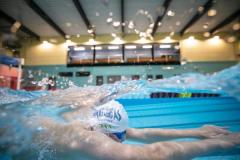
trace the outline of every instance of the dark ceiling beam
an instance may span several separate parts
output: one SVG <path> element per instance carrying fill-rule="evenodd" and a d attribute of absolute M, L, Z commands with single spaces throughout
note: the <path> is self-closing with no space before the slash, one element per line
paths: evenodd
<path fill-rule="evenodd" d="M 84 22 L 88 30 L 93 30 L 93 33 L 92 33 L 94 36 L 95 38 L 95 30 L 94 32 L 93 27 L 90 22 L 86 15 L 80 2 L 78 1 L 80 0 L 73 0 L 73 2 L 78 11 Z"/>
<path fill-rule="evenodd" d="M 162 15 L 159 15 L 156 20 L 154 24 L 154 26 L 152 32 L 152 36 L 154 36 L 158 28 L 158 25 L 162 20 L 167 12 L 169 7 L 172 0 L 165 0 L 163 4 L 164 12 L 163 11 Z"/>
<path fill-rule="evenodd" d="M 66 34 L 51 18 L 33 1 L 35 0 L 25 0 L 29 7 L 34 11 L 43 19 L 54 29 L 62 36 L 65 38 Z"/>
<path fill-rule="evenodd" d="M 203 11 L 199 12 L 198 10 L 197 12 L 185 26 L 181 29 L 180 34 L 181 36 L 184 35 L 185 32 L 192 26 L 206 13 L 213 5 L 213 0 L 209 0 L 204 4 L 203 9 Z"/>
<path fill-rule="evenodd" d="M 125 30 L 125 25 L 123 25 L 123 24 L 125 20 L 124 7 L 124 0 L 121 0 L 121 29 L 123 36 L 125 32 L 124 28 Z"/>
<path fill-rule="evenodd" d="M 209 33 L 213 34 L 220 29 L 229 24 L 236 19 L 240 17 L 240 9 L 238 10 L 222 21 L 210 30 Z"/>
<path fill-rule="evenodd" d="M 37 38 L 35 39 L 40 40 L 40 36 L 35 33 L 29 29 L 23 24 L 22 25 L 22 21 L 21 23 L 20 21 L 21 25 L 19 29 L 21 30 L 32 37 Z M 12 25 L 13 24 L 17 21 L 18 20 L 16 20 L 2 11 L 1 9 L 0 11 L 0 17 L 4 19 Z"/>

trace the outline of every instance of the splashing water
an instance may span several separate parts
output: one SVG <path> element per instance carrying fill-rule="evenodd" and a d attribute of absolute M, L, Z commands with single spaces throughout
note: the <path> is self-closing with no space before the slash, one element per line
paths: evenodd
<path fill-rule="evenodd" d="M 34 134 L 40 133 L 46 129 L 44 125 L 42 125 L 42 119 L 50 119 L 55 122 L 64 124 L 76 120 L 84 122 L 88 119 L 88 112 L 91 107 L 105 103 L 110 100 L 120 98 L 149 98 L 152 92 L 161 91 L 182 92 L 191 91 L 220 93 L 224 96 L 232 96 L 240 100 L 240 64 L 212 75 L 204 75 L 195 73 L 191 73 L 160 80 L 156 80 L 151 82 L 143 80 L 133 81 L 122 81 L 111 84 L 107 84 L 100 86 L 91 86 L 81 87 L 73 86 L 67 89 L 52 92 L 42 91 L 33 92 L 19 91 L 15 91 L 7 89 L 0 89 L 0 159 L 5 156 L 10 159 L 22 152 L 32 149 L 37 156 L 39 160 L 44 159 L 54 159 L 55 151 L 51 138 L 43 137 L 33 141 L 32 139 Z M 67 141 L 69 137 L 65 137 Z"/>

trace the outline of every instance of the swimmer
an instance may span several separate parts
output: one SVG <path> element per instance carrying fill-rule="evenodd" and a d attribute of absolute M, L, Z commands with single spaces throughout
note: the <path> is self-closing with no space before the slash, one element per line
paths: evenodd
<path fill-rule="evenodd" d="M 149 128 L 143 129 L 134 129 L 128 128 L 128 116 L 122 105 L 115 101 L 111 101 L 103 105 L 93 108 L 90 114 L 88 125 L 79 121 L 73 121 L 66 124 L 58 123 L 50 119 L 41 117 L 39 121 L 43 127 L 43 130 L 33 136 L 33 143 L 44 140 L 50 142 L 54 149 L 55 159 L 59 159 L 63 160 L 67 159 L 76 160 L 88 159 L 93 160 L 103 160 L 107 159 L 112 160 L 165 160 L 170 159 L 177 160 L 182 159 L 184 160 L 193 158 L 198 156 L 207 155 L 217 151 L 229 149 L 235 147 L 236 145 L 240 145 L 240 133 L 232 133 L 220 127 L 214 126 L 204 126 L 200 128 L 187 130 L 163 129 L 153 129 Z M 120 143 L 124 141 L 125 138 L 147 143 L 139 146 Z M 25 153 L 21 152 L 14 157 L 22 157 L 22 159 L 33 159 L 34 154 L 30 154 L 28 149 Z M 167 140 L 181 138 L 190 138 L 198 138 L 200 139 L 195 141 L 181 142 L 165 141 Z"/>

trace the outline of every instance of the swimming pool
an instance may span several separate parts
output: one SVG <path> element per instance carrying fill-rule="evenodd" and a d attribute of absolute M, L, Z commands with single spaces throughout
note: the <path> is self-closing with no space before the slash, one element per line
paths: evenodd
<path fill-rule="evenodd" d="M 119 99 L 118 101 L 124 105 L 129 116 L 129 123 L 130 127 L 143 128 L 170 128 L 179 129 L 196 128 L 206 124 L 210 124 L 229 127 L 230 131 L 240 131 L 240 102 L 234 98 L 230 97 L 224 97 L 220 98 L 176 98 L 154 99 L 142 99 L 138 100 L 130 99 Z M 240 148 L 233 150 L 226 153 L 217 153 L 207 157 L 197 158 L 196 159 L 203 160 L 212 159 L 216 160 L 223 159 L 240 159 Z M 129 144 L 134 144 L 134 142 L 128 141 Z"/>
<path fill-rule="evenodd" d="M 230 131 L 240 131 L 240 66 L 240 64 L 214 75 L 209 76 L 193 73 L 156 81 L 150 82 L 142 80 L 136 81 L 123 81 L 112 84 L 100 86 L 76 87 L 76 86 L 63 90 L 53 92 L 41 91 L 37 92 L 15 91 L 7 89 L 0 89 L 0 159 L 9 160 L 14 159 L 12 154 L 1 148 L 10 144 L 13 144 L 14 153 L 34 147 L 39 151 L 38 160 L 54 158 L 53 151 L 48 148 L 48 142 L 43 141 L 40 145 L 31 143 L 32 132 L 38 132 L 43 129 L 36 119 L 37 118 L 48 117 L 60 123 L 66 123 L 65 119 L 62 117 L 62 113 L 66 113 L 70 111 L 83 111 L 82 109 L 90 105 L 99 105 L 112 99 L 116 99 L 124 105 L 129 116 L 129 126 L 139 128 L 172 128 L 183 129 L 200 127 L 205 124 L 212 124 L 229 127 Z M 166 92 L 170 92 L 187 93 L 191 92 L 206 93 L 216 93 L 221 95 L 220 97 L 198 98 L 150 98 L 152 92 Z M 225 153 L 217 153 L 207 157 L 200 157 L 195 159 L 240 159 L 240 149 L 237 148 Z M 75 120 L 84 120 L 84 112 L 79 112 L 79 114 L 69 117 L 68 121 Z M 33 128 L 28 128 L 26 124 L 31 124 Z M 136 144 L 135 142 L 128 141 L 125 143 Z M 4 132 L 6 128 L 10 128 L 8 132 Z M 188 141 L 193 139 L 182 139 Z"/>

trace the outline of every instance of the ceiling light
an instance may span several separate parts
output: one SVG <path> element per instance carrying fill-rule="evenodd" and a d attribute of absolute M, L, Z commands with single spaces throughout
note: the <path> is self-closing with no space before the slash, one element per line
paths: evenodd
<path fill-rule="evenodd" d="M 52 44 L 45 40 L 43 41 L 41 46 L 43 47 L 41 48 L 47 49 L 52 47 Z"/>
<path fill-rule="evenodd" d="M 58 41 L 56 39 L 52 38 L 49 40 L 51 43 L 57 43 Z"/>
<path fill-rule="evenodd" d="M 44 44 L 48 44 L 48 41 L 44 40 L 42 43 Z"/>
<path fill-rule="evenodd" d="M 205 23 L 203 26 L 204 29 L 208 29 L 209 25 L 208 23 Z"/>
<path fill-rule="evenodd" d="M 232 29 L 236 31 L 240 29 L 240 23 L 235 23 L 237 24 L 234 24 L 232 28 L 234 28 Z"/>
<path fill-rule="evenodd" d="M 108 49 L 111 50 L 115 50 L 119 49 L 119 46 L 108 46 Z"/>
<path fill-rule="evenodd" d="M 208 32 L 206 32 L 202 35 L 207 38 L 210 37 L 211 34 Z"/>
<path fill-rule="evenodd" d="M 124 41 L 119 37 L 115 37 L 113 41 L 110 43 L 115 44 L 123 44 Z"/>
<path fill-rule="evenodd" d="M 70 35 L 65 35 L 65 38 L 69 39 L 70 37 Z"/>
<path fill-rule="evenodd" d="M 132 45 L 126 45 L 125 48 L 128 49 L 136 49 L 136 46 Z"/>
<path fill-rule="evenodd" d="M 176 15 L 174 14 L 176 13 L 171 10 L 170 9 L 167 13 L 167 15 L 172 17 L 172 16 Z"/>
<path fill-rule="evenodd" d="M 143 45 L 142 48 L 144 49 L 148 49 L 152 48 L 152 45 Z"/>
<path fill-rule="evenodd" d="M 227 38 L 227 42 L 232 43 L 236 41 L 236 37 L 235 36 L 231 36 Z"/>
<path fill-rule="evenodd" d="M 165 37 L 162 41 L 167 42 L 171 42 L 172 40 L 170 36 Z"/>
<path fill-rule="evenodd" d="M 187 39 L 191 40 L 195 40 L 195 37 L 193 36 L 191 36 Z"/>
<path fill-rule="evenodd" d="M 177 51 L 178 49 L 179 51 L 180 47 L 179 45 L 175 45 L 174 47 Z"/>
<path fill-rule="evenodd" d="M 214 36 L 213 39 L 219 40 L 221 38 L 218 36 Z"/>
<path fill-rule="evenodd" d="M 98 50 L 102 50 L 102 47 L 100 46 L 96 46 L 95 49 Z"/>
<path fill-rule="evenodd" d="M 95 42 L 96 41 L 92 38 L 90 38 L 89 41 L 89 43 L 94 44 Z"/>
<path fill-rule="evenodd" d="M 198 8 L 198 12 L 200 12 L 200 13 L 204 11 L 204 7 L 203 6 L 199 6 Z"/>
<path fill-rule="evenodd" d="M 171 48 L 171 45 L 169 44 L 162 44 L 158 46 L 160 47 L 158 48 L 164 49 Z"/>
<path fill-rule="evenodd" d="M 218 36 L 214 36 L 213 38 L 209 39 L 209 43 L 214 44 L 212 45 L 216 45 L 220 43 L 221 41 L 220 42 L 220 37 Z"/>
<path fill-rule="evenodd" d="M 74 50 L 77 51 L 84 51 L 85 49 L 85 47 L 74 47 Z"/>
<path fill-rule="evenodd" d="M 73 42 L 72 41 L 68 39 L 65 41 L 65 42 L 69 44 Z"/>
<path fill-rule="evenodd" d="M 190 46 L 196 45 L 198 41 L 196 40 L 194 36 L 190 36 L 190 37 L 183 41 L 186 42 L 187 45 Z"/>
<path fill-rule="evenodd" d="M 217 10 L 213 9 L 211 9 L 207 12 L 208 16 L 212 17 L 216 15 L 217 14 Z"/>

